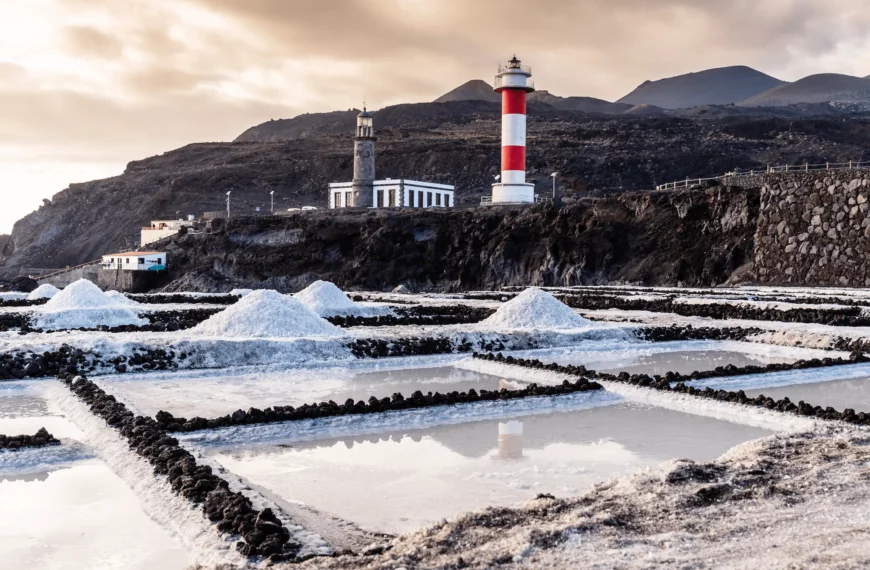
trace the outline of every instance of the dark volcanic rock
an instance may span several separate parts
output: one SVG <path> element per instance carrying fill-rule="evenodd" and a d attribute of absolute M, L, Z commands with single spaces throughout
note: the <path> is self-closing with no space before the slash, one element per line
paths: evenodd
<path fill-rule="evenodd" d="M 16 275 L 24 267 L 59 268 L 92 260 L 109 251 L 138 244 L 139 228 L 149 220 L 225 209 L 225 192 L 232 190 L 234 212 L 241 215 L 269 210 L 269 192 L 274 190 L 277 210 L 304 205 L 325 206 L 328 183 L 352 178 L 352 137 L 355 111 L 315 114 L 266 123 L 250 129 L 235 142 L 195 144 L 129 164 L 121 176 L 71 186 L 15 225 L 10 240 L 0 249 L 0 275 Z M 588 191 L 618 191 L 650 189 L 663 182 L 722 174 L 737 166 L 748 168 L 781 163 L 843 161 L 862 156 L 868 146 L 867 118 L 844 114 L 823 118 L 800 118 L 782 111 L 757 111 L 758 115 L 705 119 L 715 111 L 707 108 L 689 117 L 606 116 L 559 109 L 549 104 L 532 102 L 529 107 L 528 175 L 543 195 L 549 190 L 549 174 L 557 170 L 566 197 Z M 500 163 L 500 104 L 480 100 L 391 106 L 377 111 L 375 121 L 378 136 L 377 165 L 379 176 L 456 184 L 458 207 L 473 205 L 489 189 Z"/>
<path fill-rule="evenodd" d="M 285 275 L 315 274 L 344 288 L 391 289 L 402 282 L 421 290 L 489 289 L 509 285 L 576 285 L 621 280 L 640 281 L 650 284 L 679 283 L 698 285 L 720 284 L 751 258 L 758 203 L 758 191 L 721 187 L 702 191 L 641 193 L 580 202 L 557 209 L 549 205 L 521 208 L 371 212 L 316 212 L 277 218 L 241 218 L 213 221 L 210 235 L 192 234 L 170 239 L 166 247 L 173 259 L 172 272 L 193 290 L 226 280 L 251 284 Z"/>

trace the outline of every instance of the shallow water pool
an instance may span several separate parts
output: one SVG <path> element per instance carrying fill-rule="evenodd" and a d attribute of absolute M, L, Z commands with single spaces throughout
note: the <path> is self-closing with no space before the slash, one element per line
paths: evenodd
<path fill-rule="evenodd" d="M 51 472 L 41 471 L 4 474 L 0 468 L 0 538 L 0 559 L 4 568 L 29 569 L 76 570 L 84 568 L 97 568 L 105 570 L 149 570 L 156 568 L 167 570 L 186 568 L 191 562 L 182 546 L 143 512 L 134 493 L 99 460 L 85 459 Z"/>
<path fill-rule="evenodd" d="M 189 418 L 195 416 L 210 418 L 231 413 L 237 409 L 262 408 L 278 405 L 294 405 L 332 400 L 342 403 L 349 398 L 366 400 L 371 396 L 386 397 L 398 392 L 408 396 L 416 390 L 438 392 L 499 389 L 500 377 L 456 368 L 446 364 L 433 367 L 419 367 L 374 369 L 370 366 L 361 368 L 294 369 L 274 372 L 201 371 L 197 373 L 171 374 L 121 375 L 97 379 L 100 386 L 142 414 L 152 415 L 163 409 L 175 415 Z"/>
<path fill-rule="evenodd" d="M 220 464 L 282 501 L 301 501 L 354 522 L 368 529 L 394 533 L 411 531 L 470 510 L 493 506 L 517 506 L 543 492 L 566 497 L 579 494 L 597 482 L 674 458 L 712 459 L 738 443 L 770 434 L 765 430 L 667 410 L 624 402 L 619 404 L 577 411 L 528 416 L 511 422 L 481 421 L 416 430 L 394 430 L 371 436 L 326 439 L 312 442 L 275 441 L 273 445 L 205 450 Z"/>

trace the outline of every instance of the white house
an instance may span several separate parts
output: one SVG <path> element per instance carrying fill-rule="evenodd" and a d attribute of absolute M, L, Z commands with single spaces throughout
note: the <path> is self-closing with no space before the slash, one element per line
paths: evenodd
<path fill-rule="evenodd" d="M 373 186 L 372 204 L 374 208 L 384 208 L 399 207 L 412 208 L 453 207 L 455 186 L 451 185 L 439 184 L 402 179 L 388 179 L 374 181 Z M 329 209 L 353 207 L 352 182 L 329 183 Z"/>
<path fill-rule="evenodd" d="M 165 270 L 166 266 L 167 256 L 166 252 L 150 251 L 143 252 L 131 252 L 110 254 L 102 256 L 102 268 L 112 270 L 147 271 L 156 271 Z"/>
<path fill-rule="evenodd" d="M 190 214 L 186 220 L 181 219 L 177 220 L 152 220 L 150 226 L 141 228 L 141 233 L 140 246 L 144 246 L 159 240 L 176 234 L 183 227 L 189 227 L 193 225 L 194 216 Z"/>

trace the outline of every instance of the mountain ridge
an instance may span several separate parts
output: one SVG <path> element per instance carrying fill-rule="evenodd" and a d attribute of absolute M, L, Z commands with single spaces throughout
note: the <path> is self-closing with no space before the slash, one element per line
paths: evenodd
<path fill-rule="evenodd" d="M 736 103 L 781 85 L 785 82 L 747 66 L 730 66 L 703 70 L 652 81 L 648 79 L 627 95 L 619 99 L 616 103 L 643 104 L 653 105 L 665 109 L 683 109 L 703 105 Z"/>

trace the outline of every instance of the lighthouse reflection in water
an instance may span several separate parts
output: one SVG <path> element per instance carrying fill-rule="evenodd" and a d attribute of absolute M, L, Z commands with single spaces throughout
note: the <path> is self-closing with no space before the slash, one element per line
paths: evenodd
<path fill-rule="evenodd" d="M 520 459 L 523 457 L 523 423 L 519 421 L 510 421 L 508 422 L 500 422 L 498 425 L 498 450 L 497 459 L 511 460 Z"/>

